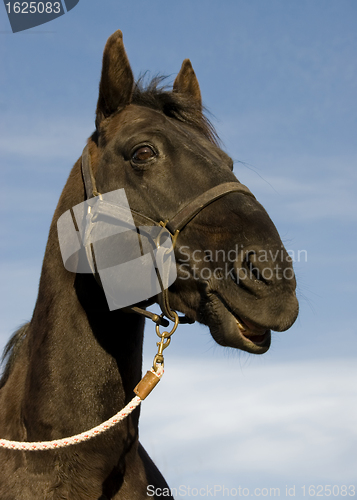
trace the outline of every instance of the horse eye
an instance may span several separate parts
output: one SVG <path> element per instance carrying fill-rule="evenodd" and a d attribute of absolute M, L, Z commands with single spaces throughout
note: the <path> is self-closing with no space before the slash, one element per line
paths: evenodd
<path fill-rule="evenodd" d="M 156 156 L 156 154 L 150 146 L 142 146 L 135 150 L 132 156 L 132 160 L 139 162 L 144 162 Z"/>

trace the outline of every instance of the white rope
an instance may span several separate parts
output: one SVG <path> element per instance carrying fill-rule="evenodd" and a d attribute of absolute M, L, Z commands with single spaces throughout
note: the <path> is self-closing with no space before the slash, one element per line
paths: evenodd
<path fill-rule="evenodd" d="M 105 432 L 126 418 L 135 408 L 139 406 L 142 400 L 139 396 L 135 396 L 122 410 L 106 421 L 90 430 L 77 435 L 57 440 L 36 442 L 26 442 L 12 441 L 4 439 L 0 439 L 0 448 L 4 448 L 13 450 L 34 451 L 40 451 L 63 448 L 72 445 L 86 441 Z M 161 366 L 156 374 L 160 379 L 164 370 Z M 156 373 L 152 370 L 153 373 Z"/>

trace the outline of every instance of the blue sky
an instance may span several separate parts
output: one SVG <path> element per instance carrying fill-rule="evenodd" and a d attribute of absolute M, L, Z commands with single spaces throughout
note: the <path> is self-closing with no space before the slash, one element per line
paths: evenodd
<path fill-rule="evenodd" d="M 261 358 L 217 347 L 204 326 L 184 326 L 175 334 L 167 356 L 165 378 L 142 410 L 141 438 L 172 486 L 218 484 L 231 487 L 280 487 L 283 498 L 286 486 L 296 485 L 296 498 L 302 498 L 303 484 L 357 484 L 356 382 L 357 330 L 353 314 L 356 302 L 357 143 L 356 139 L 357 5 L 353 0 L 330 1 L 231 0 L 160 1 L 81 0 L 71 12 L 45 25 L 13 35 L 4 9 L 0 11 L 0 170 L 1 174 L 0 313 L 0 347 L 18 325 L 30 318 L 36 298 L 40 270 L 51 217 L 68 173 L 93 129 L 102 52 L 107 37 L 120 27 L 135 76 L 149 69 L 152 75 L 163 72 L 172 82 L 184 58 L 189 57 L 198 76 L 203 97 L 226 150 L 235 160 L 235 175 L 252 190 L 274 221 L 287 248 L 302 257 L 295 263 L 301 312 L 297 321 L 290 331 L 274 335 L 272 349 Z M 145 347 L 146 366 L 150 364 L 156 338 L 148 326 Z M 156 414 L 162 396 L 168 403 Z"/>

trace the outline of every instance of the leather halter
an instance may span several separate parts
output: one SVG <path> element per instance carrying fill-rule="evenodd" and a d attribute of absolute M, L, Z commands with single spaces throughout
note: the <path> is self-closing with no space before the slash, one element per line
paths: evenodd
<path fill-rule="evenodd" d="M 250 196 L 255 199 L 255 197 L 247 187 L 238 181 L 219 184 L 209 189 L 190 201 L 169 220 L 164 221 L 156 221 L 136 211 L 131 210 L 132 215 L 136 224 L 145 226 L 161 226 L 167 228 L 172 237 L 174 246 L 179 233 L 196 215 L 213 202 L 226 195 L 235 192 Z M 81 166 L 83 178 L 87 199 L 98 196 L 101 196 L 97 189 L 95 179 L 92 168 L 90 154 L 88 145 L 83 149 Z M 158 301 L 164 315 L 174 322 L 175 318 L 169 304 L 167 288 L 158 295 Z M 157 323 L 167 327 L 168 323 L 161 317 L 138 307 L 133 306 L 128 308 L 134 312 L 145 315 Z M 193 322 L 185 317 L 181 317 L 179 322 Z M 116 209 L 119 215 L 122 209 L 118 206 Z"/>

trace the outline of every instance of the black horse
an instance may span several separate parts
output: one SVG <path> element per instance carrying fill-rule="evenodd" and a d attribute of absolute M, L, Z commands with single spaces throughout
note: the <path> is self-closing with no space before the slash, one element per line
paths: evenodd
<path fill-rule="evenodd" d="M 291 263 L 275 227 L 264 209 L 232 173 L 233 162 L 219 147 L 215 132 L 203 114 L 199 85 L 189 60 L 184 61 L 171 91 L 161 88 L 156 80 L 145 88 L 140 82 L 135 84 L 123 44 L 121 31 L 117 31 L 109 38 L 105 48 L 96 115 L 96 130 L 87 142 L 94 182 L 100 194 L 124 188 L 137 224 L 141 225 L 140 214 L 153 222 L 180 220 L 173 229 L 176 239 L 175 251 L 177 278 L 164 297 L 160 292 L 155 299 L 167 314 L 178 311 L 191 321 L 198 321 L 208 326 L 213 337 L 219 344 L 259 354 L 269 350 L 272 330 L 281 331 L 288 329 L 297 317 L 298 305 L 295 293 L 296 283 Z M 77 274 L 67 271 L 62 263 L 57 231 L 57 222 L 60 216 L 87 199 L 81 158 L 70 173 L 53 218 L 44 259 L 37 302 L 31 321 L 16 333 L 7 346 L 8 359 L 0 385 L 0 438 L 21 441 L 52 440 L 80 433 L 101 423 L 123 408 L 133 396 L 133 389 L 141 378 L 144 316 L 131 309 L 109 310 L 103 291 L 92 274 Z M 147 488 L 166 488 L 166 482 L 138 441 L 139 410 L 135 410 L 128 418 L 106 433 L 87 442 L 59 450 L 28 452 L 0 449 L 0 500 L 65 500 L 147 499 Z"/>

